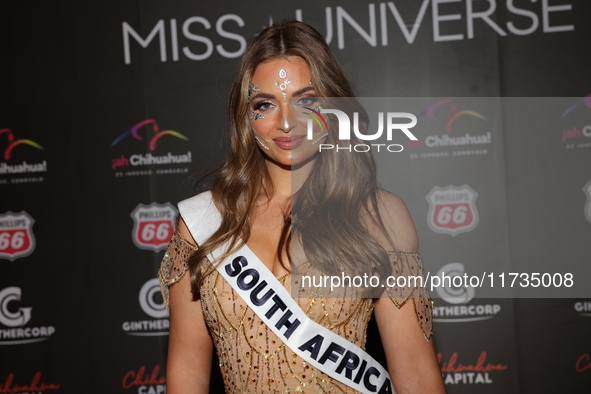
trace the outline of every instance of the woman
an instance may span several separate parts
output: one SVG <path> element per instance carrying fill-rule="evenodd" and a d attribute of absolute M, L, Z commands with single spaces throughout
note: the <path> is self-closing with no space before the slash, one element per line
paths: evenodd
<path fill-rule="evenodd" d="M 283 286 L 297 295 L 293 301 L 320 330 L 328 330 L 362 349 L 365 345 L 367 323 L 373 310 L 381 334 L 393 386 L 398 393 L 439 393 L 445 391 L 431 341 L 431 303 L 422 288 L 391 288 L 389 298 L 352 297 L 346 288 L 335 294 L 313 294 L 293 280 L 291 271 L 333 273 L 414 274 L 422 274 L 415 229 L 404 203 L 396 196 L 377 189 L 374 163 L 371 154 L 319 151 L 319 144 L 337 142 L 331 118 L 321 118 L 322 106 L 335 102 L 325 98 L 353 97 L 353 92 L 340 66 L 320 34 L 301 22 L 287 22 L 266 29 L 249 45 L 242 59 L 230 96 L 231 154 L 217 174 L 211 191 L 180 203 L 180 220 L 159 272 L 166 302 L 170 299 L 170 329 L 167 377 L 167 394 L 208 392 L 212 351 L 215 343 L 227 392 L 326 392 L 330 393 L 355 392 L 353 383 L 332 378 L 320 370 L 314 345 L 302 346 L 299 351 L 286 345 L 288 326 L 284 338 L 249 307 L 248 301 L 223 273 L 237 272 L 247 263 L 239 258 L 227 260 L 231 253 L 246 245 Z M 377 372 L 370 376 L 365 365 L 351 357 L 341 362 L 341 373 L 353 381 L 353 369 L 366 370 L 357 380 L 371 392 L 391 392 L 384 373 L 377 388 Z M 193 206 L 209 200 L 217 221 L 211 232 L 204 237 L 200 228 L 210 226 L 211 216 L 195 217 Z M 324 365 L 336 364 L 343 350 L 337 350 L 324 358 Z M 366 125 L 362 110 L 353 102 L 349 108 L 362 113 L 362 125 Z M 312 138 L 307 138 L 307 128 L 312 128 Z"/>

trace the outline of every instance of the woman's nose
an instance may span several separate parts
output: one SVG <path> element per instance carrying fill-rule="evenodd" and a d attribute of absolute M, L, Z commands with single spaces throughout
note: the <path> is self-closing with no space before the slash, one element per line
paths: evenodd
<path fill-rule="evenodd" d="M 277 129 L 279 129 L 286 133 L 290 132 L 295 126 L 295 123 L 291 116 L 291 111 L 287 110 L 283 112 L 282 117 L 280 120 L 280 124 Z"/>
<path fill-rule="evenodd" d="M 287 133 L 288 132 L 294 127 L 294 126 L 290 118 L 286 116 L 285 116 L 282 121 L 281 126 L 281 130 Z"/>

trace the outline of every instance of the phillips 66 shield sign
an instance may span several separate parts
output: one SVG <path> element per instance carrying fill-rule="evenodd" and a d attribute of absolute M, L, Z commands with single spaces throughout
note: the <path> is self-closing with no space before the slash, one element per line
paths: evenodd
<path fill-rule="evenodd" d="M 167 202 L 163 204 L 153 203 L 149 205 L 140 204 L 132 211 L 131 216 L 134 221 L 134 226 L 132 232 L 132 239 L 135 245 L 141 249 L 151 250 L 157 252 L 164 249 L 167 245 L 174 232 L 174 221 L 178 212 L 171 203 Z"/>
<path fill-rule="evenodd" d="M 430 191 L 426 198 L 429 203 L 428 222 L 429 226 L 434 232 L 448 234 L 455 236 L 461 233 L 473 230 L 478 225 L 478 212 L 476 208 L 475 201 L 478 195 L 470 186 L 466 185 L 458 187 L 451 185 L 444 188 L 436 186 Z"/>
<path fill-rule="evenodd" d="M 0 214 L 0 259 L 6 259 L 13 261 L 18 258 L 30 255 L 35 250 L 35 239 L 32 230 L 34 219 L 24 211 L 17 213 L 8 212 L 4 214 Z"/>

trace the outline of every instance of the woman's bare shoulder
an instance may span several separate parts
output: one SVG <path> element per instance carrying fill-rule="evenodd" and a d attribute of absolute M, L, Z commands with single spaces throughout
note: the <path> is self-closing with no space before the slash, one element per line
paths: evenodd
<path fill-rule="evenodd" d="M 191 244 L 196 246 L 197 244 L 194 239 L 186 224 L 180 215 L 179 214 L 177 225 L 177 230 L 181 236 L 183 238 L 188 242 Z"/>
<path fill-rule="evenodd" d="M 398 196 L 386 190 L 379 189 L 377 193 L 378 209 L 385 228 L 388 234 L 393 241 L 398 251 L 418 251 L 418 238 L 412 218 L 403 200 Z"/>

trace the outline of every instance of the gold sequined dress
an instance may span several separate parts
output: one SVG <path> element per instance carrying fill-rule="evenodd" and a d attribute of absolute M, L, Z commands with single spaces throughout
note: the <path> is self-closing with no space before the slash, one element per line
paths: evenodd
<path fill-rule="evenodd" d="M 357 393 L 359 392 L 331 378 L 307 363 L 288 348 L 257 316 L 242 300 L 218 272 L 214 272 L 206 277 L 200 291 L 203 313 L 218 355 L 226 393 Z M 373 299 L 365 298 L 294 298 L 309 318 L 365 350 L 367 325 L 373 311 Z M 198 248 L 177 233 L 172 238 L 158 272 L 165 301 L 168 305 L 168 288 L 181 279 L 188 269 L 187 258 Z M 390 289 L 391 300 L 399 308 L 412 303 L 420 327 L 426 339 L 430 339 L 432 332 L 432 303 L 425 288 Z M 422 275 L 422 262 L 417 252 L 399 252 L 396 258 L 404 260 L 399 271 Z M 290 273 L 277 278 L 290 291 Z"/>

